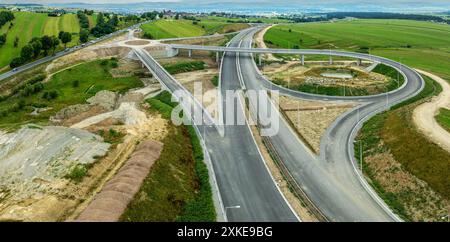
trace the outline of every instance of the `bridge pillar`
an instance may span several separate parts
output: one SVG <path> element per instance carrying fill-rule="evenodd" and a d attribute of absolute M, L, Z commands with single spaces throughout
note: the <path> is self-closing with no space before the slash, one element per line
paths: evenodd
<path fill-rule="evenodd" d="M 220 55 L 219 52 L 216 52 L 216 63 L 219 63 L 220 59 Z"/>
<path fill-rule="evenodd" d="M 361 58 L 360 60 L 359 58 L 357 61 L 357 66 L 361 66 L 362 62 Z"/>
<path fill-rule="evenodd" d="M 304 67 L 305 63 L 305 56 L 303 55 L 301 55 L 301 65 L 303 65 Z"/>
<path fill-rule="evenodd" d="M 188 57 L 192 57 L 192 50 L 188 50 Z"/>
<path fill-rule="evenodd" d="M 258 57 L 259 66 L 262 66 L 262 54 L 259 54 Z"/>
<path fill-rule="evenodd" d="M 333 64 L 333 60 L 331 55 L 329 58 L 329 64 L 332 65 Z"/>

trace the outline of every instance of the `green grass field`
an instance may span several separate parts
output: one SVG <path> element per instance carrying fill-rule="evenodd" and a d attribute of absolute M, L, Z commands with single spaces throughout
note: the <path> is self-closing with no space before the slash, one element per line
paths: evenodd
<path fill-rule="evenodd" d="M 439 110 L 439 114 L 436 117 L 437 122 L 444 128 L 450 132 L 450 110 L 448 109 L 442 108 Z"/>
<path fill-rule="evenodd" d="M 102 65 L 102 60 L 95 61 L 79 65 L 56 74 L 47 82 L 43 84 L 43 89 L 39 92 L 26 96 L 19 94 L 14 95 L 0 102 L 0 112 L 7 115 L 0 115 L 0 128 L 9 129 L 15 129 L 26 123 L 31 123 L 46 124 L 50 116 L 54 115 L 58 111 L 67 106 L 85 102 L 85 100 L 94 95 L 99 91 L 104 90 L 123 92 L 131 88 L 139 87 L 143 85 L 141 81 L 136 77 L 113 78 L 109 72 L 112 67 L 110 62 L 106 65 Z M 51 107 L 51 109 L 37 116 L 28 115 L 33 111 L 33 107 Z M 44 92 L 56 91 L 58 95 L 57 99 L 49 100 L 43 98 Z M 21 102 L 23 107 L 15 112 L 11 111 L 11 107 L 15 106 Z M 74 82 L 79 82 L 75 86 Z"/>
<path fill-rule="evenodd" d="M 152 35 L 156 39 L 184 37 L 200 36 L 206 33 L 199 25 L 192 25 L 192 21 L 184 20 L 177 20 L 179 21 L 171 20 L 159 20 L 159 21 L 148 23 L 142 26 L 143 31 Z"/>
<path fill-rule="evenodd" d="M 92 14 L 94 15 L 88 15 L 89 24 L 89 28 L 92 29 L 94 26 L 95 28 L 95 26 L 97 22 L 97 14 Z"/>
<path fill-rule="evenodd" d="M 142 27 L 143 31 L 150 34 L 155 39 L 173 38 L 182 37 L 190 37 L 206 35 L 217 33 L 221 33 L 232 32 L 242 29 L 247 28 L 249 24 L 237 23 L 229 23 L 212 19 L 202 18 L 198 24 L 193 24 L 193 21 L 189 20 L 158 20 L 158 21 L 145 24 Z"/>
<path fill-rule="evenodd" d="M 9 23 L 5 24 L 0 30 L 0 34 L 7 33 L 7 40 L 4 46 L 0 47 L 0 72 L 6 68 L 7 68 L 12 59 L 20 55 L 21 48 L 27 44 L 33 37 L 40 37 L 44 35 L 51 35 L 58 36 L 60 31 L 65 31 L 74 34 L 72 38 L 72 42 L 67 45 L 71 46 L 76 44 L 78 40 L 78 33 L 80 28 L 77 16 L 74 14 L 67 14 L 60 17 L 48 17 L 47 14 L 40 13 L 20 12 L 14 12 L 16 18 L 13 22 L 14 26 L 9 30 Z M 17 36 L 19 39 L 19 43 L 18 47 L 14 48 L 14 41 Z"/>
<path fill-rule="evenodd" d="M 279 25 L 270 29 L 264 37 L 266 42 L 270 45 L 285 48 L 292 48 L 297 45 L 301 48 L 328 49 L 340 49 L 359 52 L 370 52 L 372 54 L 386 57 L 404 63 L 413 67 L 420 68 L 435 73 L 450 81 L 450 26 L 426 22 L 403 20 L 356 20 L 354 21 L 344 21 L 320 23 L 288 24 Z"/>

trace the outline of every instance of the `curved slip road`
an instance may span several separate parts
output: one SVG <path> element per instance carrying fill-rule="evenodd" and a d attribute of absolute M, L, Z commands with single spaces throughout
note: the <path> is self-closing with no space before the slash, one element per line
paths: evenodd
<path fill-rule="evenodd" d="M 423 89 L 423 80 L 415 71 L 401 64 L 379 57 L 355 53 L 331 52 L 332 55 L 341 55 L 376 61 L 395 67 L 403 73 L 407 80 L 403 87 L 390 93 L 368 97 L 354 97 L 350 98 L 322 96 L 289 91 L 289 95 L 304 99 L 325 100 L 363 100 L 364 104 L 348 112 L 339 118 L 327 131 L 322 139 L 320 156 L 316 157 L 301 143 L 284 120 L 280 117 L 280 132 L 271 138 L 272 142 L 293 175 L 303 188 L 310 198 L 331 221 L 402 221 L 394 215 L 379 197 L 373 191 L 362 177 L 354 162 L 353 141 L 361 125 L 365 120 L 397 103 L 415 95 Z M 280 90 L 273 85 L 267 86 L 268 81 L 259 73 L 253 60 L 249 54 L 240 54 L 240 68 L 247 89 L 261 89 L 269 87 Z M 251 46 L 252 38 L 252 33 L 249 33 L 241 46 Z M 317 50 L 313 51 L 303 51 L 303 53 L 330 54 L 330 52 Z M 233 71 L 240 71 L 235 68 Z"/>

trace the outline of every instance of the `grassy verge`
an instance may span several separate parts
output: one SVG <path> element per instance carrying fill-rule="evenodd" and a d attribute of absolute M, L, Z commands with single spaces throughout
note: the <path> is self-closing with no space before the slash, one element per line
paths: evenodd
<path fill-rule="evenodd" d="M 436 117 L 437 122 L 444 128 L 448 131 L 450 132 L 450 110 L 448 109 L 442 108 L 439 110 L 439 114 Z"/>
<path fill-rule="evenodd" d="M 211 83 L 216 87 L 218 86 L 219 82 L 219 77 L 220 76 L 216 75 L 211 79 Z"/>
<path fill-rule="evenodd" d="M 433 96 L 439 94 L 442 90 L 439 84 L 428 78 L 425 78 L 426 84 L 422 92 L 417 96 L 394 107 L 389 111 L 377 115 L 365 123 L 355 141 L 355 154 L 362 152 L 364 172 L 372 186 L 391 208 L 400 216 L 406 220 L 410 220 L 413 215 L 411 208 L 419 204 L 417 191 L 409 190 L 387 191 L 381 183 L 389 177 L 377 178 L 378 170 L 374 169 L 367 161 L 380 154 L 387 153 L 391 154 L 395 161 L 401 165 L 401 168 L 423 181 L 434 191 L 439 193 L 443 198 L 448 200 L 450 197 L 450 182 L 448 178 L 450 174 L 450 155 L 435 144 L 426 139 L 414 126 L 412 120 L 412 111 L 421 103 Z M 391 166 L 392 172 L 396 172 L 396 168 Z M 356 155 L 358 160 L 360 155 Z"/>
<path fill-rule="evenodd" d="M 32 77 L 22 85 L 14 89 L 12 95 L 1 99 L 0 104 L 0 128 L 11 130 L 17 129 L 22 125 L 28 123 L 47 124 L 50 117 L 63 108 L 74 104 L 83 103 L 99 91 L 104 90 L 116 91 L 122 93 L 129 89 L 139 87 L 143 85 L 141 81 L 136 77 L 114 78 L 109 72 L 112 68 L 113 60 L 98 60 L 73 67 L 56 74 L 47 82 L 43 83 L 42 78 L 35 80 L 38 76 Z M 45 108 L 48 110 L 35 115 L 30 115 L 35 108 Z"/>
<path fill-rule="evenodd" d="M 209 180 L 208 170 L 203 161 L 203 151 L 193 126 L 179 126 L 181 127 L 170 126 L 170 130 L 169 134 L 164 141 L 164 148 L 160 158 L 156 162 L 141 188 L 139 192 L 123 214 L 121 220 L 126 221 L 214 221 L 216 217 Z M 167 92 L 163 92 L 154 98 L 148 100 L 153 110 L 161 113 L 164 118 L 170 118 L 171 110 L 178 104 L 171 101 L 171 94 Z"/>
<path fill-rule="evenodd" d="M 197 70 L 201 70 L 205 69 L 205 63 L 202 61 L 192 61 L 186 62 L 182 61 L 184 62 L 180 62 L 173 64 L 167 64 L 162 66 L 171 74 L 175 74 L 193 71 Z"/>

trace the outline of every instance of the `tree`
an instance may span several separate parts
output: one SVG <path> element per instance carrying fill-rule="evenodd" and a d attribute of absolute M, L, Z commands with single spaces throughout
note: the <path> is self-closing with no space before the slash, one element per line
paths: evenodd
<path fill-rule="evenodd" d="M 65 48 L 67 47 L 67 43 L 71 42 L 72 38 L 72 37 L 71 33 L 67 32 L 63 32 L 59 34 L 59 38 L 64 45 L 64 49 Z"/>
<path fill-rule="evenodd" d="M 83 29 L 80 31 L 79 38 L 82 43 L 86 43 L 88 41 L 89 37 L 89 31 L 85 29 Z"/>
<path fill-rule="evenodd" d="M 110 17 L 110 20 L 108 22 L 109 25 L 116 27 L 118 26 L 119 22 L 119 21 L 118 17 L 115 13 L 111 19 Z"/>
<path fill-rule="evenodd" d="M 19 39 L 16 35 L 14 42 L 14 48 L 17 48 L 19 43 Z"/>
<path fill-rule="evenodd" d="M 33 48 L 33 55 L 35 58 L 38 57 L 41 52 L 42 48 L 42 44 L 41 44 L 40 40 L 34 40 L 36 41 L 32 41 L 31 44 Z"/>
<path fill-rule="evenodd" d="M 162 12 L 158 14 L 158 16 L 161 20 L 164 16 L 164 13 Z"/>
<path fill-rule="evenodd" d="M 50 36 L 46 35 L 44 35 L 41 39 L 42 48 L 44 51 L 45 55 L 49 54 L 48 53 L 48 49 L 49 51 L 53 46 L 53 40 Z"/>
<path fill-rule="evenodd" d="M 179 20 L 180 16 L 178 13 L 177 13 L 175 17 L 176 20 Z"/>
<path fill-rule="evenodd" d="M 13 13 L 9 11 L 0 11 L 0 27 L 1 27 L 8 22 L 14 20 L 15 17 Z"/>
<path fill-rule="evenodd" d="M 15 58 L 11 61 L 10 66 L 11 68 L 15 68 L 23 64 L 24 62 L 23 58 L 22 57 L 19 57 Z"/>
<path fill-rule="evenodd" d="M 4 45 L 6 42 L 6 37 L 7 37 L 6 33 L 1 35 L 0 36 L 0 46 Z"/>
<path fill-rule="evenodd" d="M 60 44 L 60 40 L 55 36 L 50 37 L 52 38 L 52 42 L 51 42 L 52 44 L 52 48 L 51 46 L 53 53 L 54 54 L 56 47 Z"/>
<path fill-rule="evenodd" d="M 143 36 L 144 38 L 149 39 L 153 39 L 153 37 L 149 32 L 145 32 Z"/>
<path fill-rule="evenodd" d="M 97 17 L 97 25 L 100 25 L 105 23 L 104 16 L 104 14 L 103 13 L 99 13 Z"/>
<path fill-rule="evenodd" d="M 33 46 L 30 44 L 28 44 L 24 46 L 21 51 L 21 57 L 26 61 L 30 60 L 33 56 L 34 52 L 33 50 Z"/>

